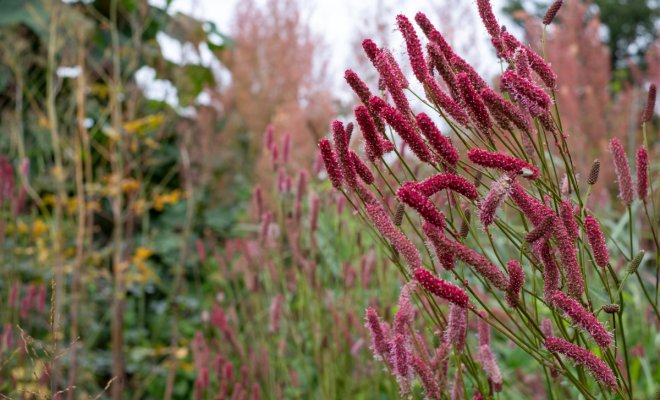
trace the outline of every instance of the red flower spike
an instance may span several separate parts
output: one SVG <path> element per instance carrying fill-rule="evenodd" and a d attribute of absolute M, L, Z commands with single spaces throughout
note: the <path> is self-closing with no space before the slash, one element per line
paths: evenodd
<path fill-rule="evenodd" d="M 656 94 L 657 90 L 655 84 L 651 84 L 649 88 L 648 96 L 645 108 L 644 108 L 641 119 L 644 124 L 650 122 L 653 117 L 655 110 Z"/>
<path fill-rule="evenodd" d="M 514 72 L 510 70 L 501 75 L 501 87 L 508 92 L 514 100 L 518 101 L 521 107 L 528 111 L 534 117 L 538 116 L 547 111 L 552 103 L 550 96 L 532 82 L 523 78 Z"/>
<path fill-rule="evenodd" d="M 414 270 L 415 278 L 425 290 L 458 306 L 464 308 L 468 306 L 469 298 L 464 290 L 435 276 L 429 271 L 423 268 L 418 268 Z"/>
<path fill-rule="evenodd" d="M 506 292 L 506 301 L 511 307 L 515 307 L 519 302 L 525 278 L 524 270 L 522 266 L 519 261 L 515 260 L 510 260 L 507 264 L 507 268 L 509 275 L 509 280 Z"/>
<path fill-rule="evenodd" d="M 344 179 L 350 188 L 354 189 L 356 185 L 356 173 L 355 168 L 349 154 L 349 147 L 348 136 L 342 122 L 335 120 L 332 124 L 334 143 L 338 158 L 339 164 L 341 168 Z"/>
<path fill-rule="evenodd" d="M 415 372 L 419 378 L 426 397 L 425 398 L 433 400 L 437 400 L 441 399 L 440 389 L 436 381 L 436 378 L 431 370 L 421 358 L 417 356 L 413 355 L 412 358 L 412 366 Z"/>
<path fill-rule="evenodd" d="M 369 168 L 355 152 L 350 151 L 350 157 L 353 165 L 357 174 L 362 180 L 365 183 L 369 185 L 373 183 L 375 178 Z"/>
<path fill-rule="evenodd" d="M 507 120 L 514 124 L 519 129 L 527 132 L 531 132 L 530 121 L 518 108 L 488 87 L 486 87 L 481 90 L 481 96 L 484 102 L 491 114 L 498 122 Z"/>
<path fill-rule="evenodd" d="M 397 110 L 385 104 L 380 111 L 382 116 L 385 120 L 401 137 L 408 145 L 419 160 L 429 163 L 434 163 L 434 157 L 420 136 L 415 131 L 413 127 L 408 120 L 401 115 Z M 376 108 L 382 108 L 378 104 Z M 374 103 L 372 97 L 372 104 Z"/>
<path fill-rule="evenodd" d="M 393 144 L 384 138 L 382 136 L 378 131 L 371 114 L 367 106 L 356 106 L 354 113 L 358 124 L 365 140 L 365 148 L 367 156 L 371 161 L 373 161 L 381 157 L 386 153 L 393 150 Z"/>
<path fill-rule="evenodd" d="M 499 37 L 501 30 L 500 26 L 493 12 L 492 7 L 489 0 L 477 0 L 478 10 L 484 25 L 487 31 L 491 37 Z"/>
<path fill-rule="evenodd" d="M 336 155 L 328 139 L 322 139 L 319 143 L 320 151 L 325 165 L 326 171 L 330 180 L 332 184 L 336 189 L 341 190 L 343 178 L 341 170 L 338 163 Z"/>
<path fill-rule="evenodd" d="M 442 267 L 447 270 L 452 270 L 455 265 L 455 255 L 443 244 L 447 240 L 442 229 L 430 223 L 427 222 L 423 224 L 423 231 L 428 238 Z"/>
<path fill-rule="evenodd" d="M 427 98 L 436 104 L 458 123 L 466 126 L 469 120 L 467 115 L 459 104 L 450 97 L 445 94 L 434 79 L 428 74 L 425 86 L 427 90 Z"/>
<path fill-rule="evenodd" d="M 606 348 L 610 346 L 612 342 L 612 337 L 610 332 L 608 332 L 596 317 L 580 305 L 577 301 L 560 291 L 556 290 L 552 294 L 550 299 L 553 306 L 563 311 L 571 319 L 572 323 L 580 327 L 591 335 L 596 343 L 602 348 Z"/>
<path fill-rule="evenodd" d="M 447 86 L 453 99 L 456 100 L 460 99 L 460 95 L 457 88 L 454 72 L 450 64 L 450 60 L 446 58 L 439 45 L 433 42 L 429 42 L 427 45 L 427 51 L 429 58 Z"/>
<path fill-rule="evenodd" d="M 427 221 L 443 229 L 445 225 L 445 219 L 442 213 L 438 211 L 430 200 L 417 190 L 414 183 L 403 184 L 397 191 L 397 195 L 402 202 L 414 209 Z"/>
<path fill-rule="evenodd" d="M 410 105 L 403 91 L 403 87 L 402 82 L 400 82 L 401 77 L 398 77 L 397 70 L 398 66 L 397 64 L 394 68 L 392 64 L 393 60 L 389 60 L 391 56 L 382 51 L 376 60 L 375 66 L 384 82 L 387 89 L 391 96 L 394 103 L 401 114 L 407 118 L 411 114 Z"/>
<path fill-rule="evenodd" d="M 555 0 L 551 6 L 549 7 L 544 16 L 542 21 L 544 25 L 550 25 L 554 19 L 557 14 L 563 3 L 563 0 Z"/>
<path fill-rule="evenodd" d="M 428 67 L 424 58 L 421 44 L 412 24 L 410 22 L 406 16 L 400 14 L 396 18 L 398 27 L 402 34 L 406 43 L 407 50 L 413 71 L 418 80 L 423 84 L 426 79 L 427 75 L 429 75 Z"/>
<path fill-rule="evenodd" d="M 648 180 L 649 162 L 648 153 L 645 146 L 642 145 L 637 152 L 636 164 L 637 176 L 636 184 L 637 194 L 638 198 L 643 201 L 646 201 L 648 196 L 648 189 L 649 185 Z"/>
<path fill-rule="evenodd" d="M 610 142 L 610 150 L 612 154 L 617 178 L 619 186 L 620 194 L 619 196 L 626 206 L 630 206 L 633 201 L 633 187 L 631 174 L 625 150 L 622 144 L 617 138 L 613 138 Z"/>
<path fill-rule="evenodd" d="M 541 79 L 546 86 L 550 89 L 555 89 L 557 76 L 549 65 L 545 61 L 542 57 L 537 54 L 527 47 L 523 46 L 526 52 L 527 57 L 531 68 Z"/>
<path fill-rule="evenodd" d="M 456 76 L 456 81 L 464 103 L 472 120 L 476 123 L 477 128 L 484 134 L 489 135 L 492 124 L 487 110 L 480 97 L 474 89 L 468 73 L 462 72 Z"/>
<path fill-rule="evenodd" d="M 429 40 L 437 45 L 446 59 L 449 60 L 455 55 L 451 47 L 437 29 L 433 25 L 425 14 L 419 11 L 415 16 L 415 20 Z"/>
<path fill-rule="evenodd" d="M 426 138 L 428 142 L 438 155 L 446 162 L 450 165 L 454 166 L 457 164 L 459 157 L 458 150 L 453 145 L 439 130 L 428 115 L 424 113 L 420 113 L 416 117 L 417 124 L 421 132 Z"/>
<path fill-rule="evenodd" d="M 484 167 L 498 169 L 500 170 L 517 174 L 529 179 L 534 180 L 539 177 L 539 172 L 538 168 L 524 161 L 514 157 L 495 152 L 490 152 L 486 150 L 476 148 L 468 151 L 468 158 L 474 163 Z"/>
<path fill-rule="evenodd" d="M 593 216 L 587 215 L 584 222 L 585 231 L 588 241 L 593 253 L 596 264 L 602 268 L 605 268 L 609 262 L 609 254 L 603 234 L 597 221 Z"/>
<path fill-rule="evenodd" d="M 579 365 L 583 365 L 591 371 L 595 378 L 613 390 L 616 390 L 617 385 L 617 381 L 615 376 L 611 369 L 604 362 L 589 351 L 560 338 L 552 337 L 545 338 L 545 347 L 550 351 L 554 353 L 559 353 L 565 355 Z"/>
<path fill-rule="evenodd" d="M 478 197 L 478 192 L 475 186 L 469 181 L 457 175 L 448 173 L 444 174 L 437 174 L 423 181 L 416 183 L 416 189 L 424 195 L 429 197 L 438 192 L 445 189 L 448 189 L 460 194 L 469 199 L 474 200 Z"/>
<path fill-rule="evenodd" d="M 465 343 L 467 328 L 467 309 L 458 305 L 450 304 L 447 326 L 444 335 L 444 340 L 448 346 L 453 346 L 459 353 L 463 351 Z"/>

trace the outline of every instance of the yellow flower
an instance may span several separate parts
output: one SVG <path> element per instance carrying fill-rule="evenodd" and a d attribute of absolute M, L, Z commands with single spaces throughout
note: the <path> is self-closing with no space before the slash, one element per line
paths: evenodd
<path fill-rule="evenodd" d="M 140 183 L 136 180 L 132 178 L 128 178 L 123 180 L 121 185 L 122 187 L 122 191 L 126 193 L 128 193 L 133 192 L 138 190 L 140 186 Z"/>
<path fill-rule="evenodd" d="M 41 219 L 38 218 L 33 222 L 32 227 L 32 235 L 35 236 L 39 236 L 48 231 L 48 227 Z"/>
<path fill-rule="evenodd" d="M 27 234 L 29 230 L 29 228 L 27 224 L 21 221 L 19 221 L 16 227 L 19 234 Z"/>
<path fill-rule="evenodd" d="M 137 264 L 137 263 L 145 261 L 147 259 L 153 255 L 153 251 L 147 248 L 143 247 L 137 247 L 135 253 L 133 257 L 133 262 Z"/>
<path fill-rule="evenodd" d="M 153 200 L 154 202 L 154 209 L 161 212 L 165 205 L 171 205 L 176 203 L 180 200 L 181 196 L 181 191 L 177 189 L 169 193 L 159 194 L 155 196 Z"/>
<path fill-rule="evenodd" d="M 77 204 L 77 199 L 72 197 L 73 198 L 68 198 L 66 203 L 67 211 L 69 214 L 73 214 L 77 210 L 78 202 Z"/>

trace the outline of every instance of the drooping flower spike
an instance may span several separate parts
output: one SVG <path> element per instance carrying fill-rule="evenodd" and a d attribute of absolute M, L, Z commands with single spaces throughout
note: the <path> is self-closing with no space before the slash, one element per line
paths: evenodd
<path fill-rule="evenodd" d="M 507 268 L 509 275 L 509 281 L 507 286 L 505 299 L 510 306 L 513 307 L 517 306 L 520 298 L 525 278 L 524 270 L 522 266 L 518 260 L 512 259 L 507 264 Z"/>
<path fill-rule="evenodd" d="M 443 229 L 445 225 L 445 219 L 442 213 L 436 209 L 436 208 L 430 200 L 416 189 L 416 185 L 413 183 L 404 183 L 397 191 L 397 195 L 402 202 L 414 209 L 427 221 Z"/>
<path fill-rule="evenodd" d="M 486 195 L 478 204 L 478 216 L 483 227 L 486 228 L 490 226 L 495 220 L 495 216 L 497 211 L 501 206 L 511 191 L 511 186 L 512 180 L 507 174 L 503 175 L 494 182 Z"/>
<path fill-rule="evenodd" d="M 332 184 L 336 189 L 341 190 L 343 178 L 341 170 L 338 163 L 336 154 L 333 149 L 328 139 L 322 139 L 319 143 L 319 148 L 325 165 L 326 171 L 330 180 Z"/>
<path fill-rule="evenodd" d="M 447 163 L 453 166 L 457 164 L 459 157 L 458 151 L 448 139 L 444 136 L 442 134 L 428 115 L 424 113 L 419 113 L 416 117 L 417 124 L 423 134 L 435 152 Z"/>
<path fill-rule="evenodd" d="M 463 103 L 466 107 L 471 118 L 475 123 L 478 129 L 484 134 L 489 135 L 492 123 L 486 107 L 482 102 L 481 98 L 475 90 L 468 74 L 464 72 L 462 72 L 456 75 L 456 80 L 459 91 L 462 97 Z"/>
<path fill-rule="evenodd" d="M 366 106 L 360 105 L 355 108 L 354 113 L 358 124 L 365 140 L 365 151 L 369 159 L 373 161 L 381 157 L 394 149 L 394 145 L 380 134 L 369 110 Z"/>
<path fill-rule="evenodd" d="M 389 216 L 385 210 L 380 204 L 374 203 L 366 205 L 366 210 L 368 215 L 381 235 L 388 239 L 394 249 L 401 254 L 406 261 L 410 269 L 413 270 L 422 267 L 422 261 L 419 253 L 416 247 L 407 239 L 405 235 L 394 226 Z"/>
<path fill-rule="evenodd" d="M 418 268 L 414 270 L 414 276 L 415 278 L 425 290 L 462 308 L 468 307 L 469 298 L 464 290 L 435 276 L 429 271 L 423 268 Z"/>
<path fill-rule="evenodd" d="M 484 167 L 497 169 L 523 176 L 523 177 L 534 180 L 538 178 L 540 174 L 538 168 L 524 161 L 512 156 L 508 156 L 497 152 L 490 152 L 486 150 L 476 148 L 468 151 L 468 158 L 474 163 Z"/>
<path fill-rule="evenodd" d="M 563 311 L 569 317 L 573 324 L 578 326 L 590 334 L 598 345 L 603 348 L 609 347 L 612 342 L 612 337 L 611 333 L 607 331 L 597 318 L 578 303 L 577 301 L 560 291 L 556 290 L 551 295 L 550 299 L 553 306 Z"/>
<path fill-rule="evenodd" d="M 577 364 L 583 365 L 590 370 L 594 377 L 611 389 L 615 391 L 617 384 L 616 378 L 612 370 L 603 361 L 587 350 L 571 343 L 563 339 L 549 336 L 545 340 L 545 346 L 550 352 L 563 354 L 572 360 Z"/>
<path fill-rule="evenodd" d="M 429 197 L 442 190 L 447 189 L 457 193 L 471 200 L 476 200 L 479 194 L 475 186 L 468 180 L 460 176 L 449 173 L 439 173 L 425 180 L 415 184 L 416 189 L 425 196 Z"/>

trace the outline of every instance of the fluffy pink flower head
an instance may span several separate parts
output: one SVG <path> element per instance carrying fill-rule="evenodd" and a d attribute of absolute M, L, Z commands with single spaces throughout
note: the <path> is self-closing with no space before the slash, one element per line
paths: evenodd
<path fill-rule="evenodd" d="M 380 112 L 385 120 L 401 137 L 408 145 L 414 154 L 422 161 L 430 163 L 433 163 L 434 158 L 432 154 L 421 137 L 415 132 L 414 128 L 407 119 L 402 116 L 397 110 L 387 105 L 382 107 Z M 371 101 L 379 107 L 382 106 L 377 102 Z"/>
<path fill-rule="evenodd" d="M 393 144 L 389 141 L 382 137 L 377 128 L 370 112 L 366 106 L 361 105 L 356 107 L 354 111 L 356 120 L 365 140 L 365 151 L 369 159 L 373 161 L 381 157 L 386 153 L 393 150 L 394 148 Z"/>
<path fill-rule="evenodd" d="M 529 119 L 517 108 L 511 103 L 506 100 L 501 96 L 488 87 L 484 87 L 480 93 L 485 105 L 486 105 L 491 114 L 503 129 L 508 129 L 509 121 L 515 125 L 519 129 L 524 131 L 531 132 L 531 129 Z"/>
<path fill-rule="evenodd" d="M 416 116 L 417 124 L 421 132 L 426 138 L 428 142 L 435 151 L 444 161 L 453 166 L 457 164 L 459 157 L 458 150 L 453 145 L 440 131 L 428 115 L 424 113 L 421 113 Z"/>
<path fill-rule="evenodd" d="M 373 184 L 375 178 L 369 168 L 356 153 L 351 150 L 349 152 L 351 160 L 357 174 L 362 180 L 362 181 L 368 185 Z"/>
<path fill-rule="evenodd" d="M 487 135 L 490 134 L 490 130 L 492 125 L 491 120 L 486 107 L 473 87 L 472 81 L 467 73 L 463 72 L 456 75 L 456 81 L 463 101 L 471 118 L 475 123 L 478 129 L 483 133 Z"/>
<path fill-rule="evenodd" d="M 625 150 L 622 144 L 617 138 L 613 138 L 609 145 L 613 158 L 616 176 L 617 176 L 620 194 L 619 196 L 626 206 L 630 206 L 633 201 L 633 187 L 631 174 Z"/>
<path fill-rule="evenodd" d="M 509 275 L 509 281 L 507 286 L 506 295 L 506 300 L 508 304 L 512 307 L 514 307 L 518 304 L 522 290 L 525 278 L 524 270 L 522 266 L 518 260 L 512 259 L 507 264 L 507 268 Z"/>
<path fill-rule="evenodd" d="M 606 348 L 610 346 L 612 342 L 612 335 L 605 328 L 596 317 L 584 308 L 576 301 L 560 291 L 556 290 L 552 294 L 550 299 L 553 306 L 563 311 L 570 318 L 573 323 L 583 329 L 591 335 L 596 343 L 602 348 Z"/>
<path fill-rule="evenodd" d="M 601 267 L 604 268 L 609 264 L 609 254 L 606 243 L 598 222 L 593 216 L 587 215 L 584 222 L 586 236 L 593 253 L 596 264 Z"/>
<path fill-rule="evenodd" d="M 589 369 L 595 378 L 613 390 L 617 388 L 617 381 L 615 376 L 611 369 L 600 359 L 586 349 L 577 346 L 563 339 L 554 337 L 547 337 L 545 341 L 545 347 L 551 352 L 565 355 L 577 364 L 582 365 Z"/>
<path fill-rule="evenodd" d="M 499 37 L 501 30 L 500 26 L 493 12 L 490 0 L 477 0 L 478 10 L 484 25 L 486 29 L 491 37 Z"/>
<path fill-rule="evenodd" d="M 402 34 L 406 43 L 407 50 L 412 68 L 415 75 L 420 82 L 424 83 L 429 72 L 426 62 L 424 58 L 421 44 L 412 24 L 410 22 L 406 16 L 400 14 L 396 18 L 398 27 Z"/>
<path fill-rule="evenodd" d="M 396 376 L 403 396 L 407 395 L 410 391 L 410 381 L 412 376 L 411 361 L 410 357 L 411 357 L 410 351 L 408 347 L 408 341 L 405 335 L 394 333 L 391 346 L 393 350 L 392 358 L 394 369 L 394 373 Z"/>
<path fill-rule="evenodd" d="M 518 75 L 516 72 L 510 70 L 501 75 L 501 87 L 509 93 L 513 99 L 519 102 L 520 106 L 526 110 L 534 117 L 538 116 L 547 111 L 552 102 L 551 98 L 544 90 L 537 86 L 532 82 Z"/>
<path fill-rule="evenodd" d="M 406 238 L 404 234 L 395 227 L 386 211 L 380 204 L 375 203 L 371 203 L 366 206 L 367 213 L 377 229 L 403 257 L 412 271 L 422 267 L 422 260 L 416 247 Z"/>
<path fill-rule="evenodd" d="M 636 164 L 637 174 L 636 186 L 638 198 L 643 201 L 646 201 L 648 196 L 648 186 L 649 188 L 648 180 L 649 162 L 648 153 L 645 146 L 642 145 L 637 152 Z"/>
<path fill-rule="evenodd" d="M 548 215 L 552 215 L 553 211 L 544 204 L 528 194 L 520 184 L 514 181 L 512 184 L 512 189 L 510 195 L 515 204 L 519 207 L 526 217 L 536 226 L 540 225 Z"/>
<path fill-rule="evenodd" d="M 341 170 L 338 163 L 336 155 L 328 139 L 322 139 L 319 143 L 319 148 L 325 165 L 326 171 L 330 180 L 332 184 L 336 189 L 341 190 L 343 178 Z"/>
<path fill-rule="evenodd" d="M 498 392 L 502 390 L 503 379 L 499 368 L 497 364 L 494 356 L 489 345 L 480 345 L 479 348 L 479 359 L 481 363 L 483 369 L 486 373 L 489 378 L 489 380 L 492 384 L 495 392 Z"/>
<path fill-rule="evenodd" d="M 460 307 L 467 307 L 470 299 L 464 290 L 435 276 L 429 271 L 423 268 L 418 268 L 414 270 L 414 276 L 415 278 L 425 290 Z"/>
<path fill-rule="evenodd" d="M 479 196 L 477 189 L 471 182 L 464 178 L 454 174 L 448 173 L 439 173 L 423 181 L 416 183 L 416 188 L 419 192 L 428 197 L 444 189 L 448 189 L 457 193 L 471 200 L 475 200 Z"/>
<path fill-rule="evenodd" d="M 461 125 L 466 125 L 468 122 L 468 116 L 457 102 L 449 96 L 445 94 L 431 75 L 428 75 L 425 83 L 427 98 L 447 113 L 452 118 Z"/>
<path fill-rule="evenodd" d="M 503 175 L 494 182 L 485 197 L 478 204 L 478 215 L 483 227 L 486 228 L 494 222 L 496 213 L 511 191 L 511 184 L 512 180 L 507 174 Z"/>
<path fill-rule="evenodd" d="M 447 270 L 451 270 L 454 268 L 455 260 L 455 256 L 444 244 L 446 240 L 443 230 L 434 225 L 427 222 L 423 224 L 423 231 L 428 238 L 442 267 Z"/>
<path fill-rule="evenodd" d="M 414 209 L 427 221 L 443 229 L 445 225 L 445 219 L 442 213 L 438 211 L 428 197 L 425 196 L 417 190 L 414 183 L 405 183 L 397 191 L 397 195 L 402 202 Z"/>
<path fill-rule="evenodd" d="M 649 88 L 648 96 L 646 104 L 642 114 L 642 122 L 646 122 L 646 123 L 650 122 L 653 117 L 655 110 L 655 106 L 657 89 L 655 84 L 651 84 Z"/>
<path fill-rule="evenodd" d="M 458 352 L 462 352 L 465 344 L 467 328 L 467 309 L 450 303 L 449 310 L 448 321 L 444 337 L 445 341 L 449 346 L 453 346 Z"/>
<path fill-rule="evenodd" d="M 398 308 L 394 321 L 394 333 L 406 336 L 409 334 L 407 327 L 413 323 L 414 313 L 413 307 L 410 296 L 411 287 L 416 283 L 412 282 L 405 285 L 402 289 L 399 297 Z"/>
<path fill-rule="evenodd" d="M 539 176 L 539 172 L 538 168 L 524 161 L 512 156 L 508 156 L 497 152 L 490 152 L 486 150 L 476 148 L 468 151 L 467 155 L 470 160 L 476 164 L 489 168 L 493 168 L 523 176 L 524 177 L 533 180 L 537 179 Z"/>
<path fill-rule="evenodd" d="M 436 381 L 437 379 L 431 370 L 421 358 L 413 354 L 412 359 L 412 366 L 416 374 L 419 378 L 425 393 L 427 399 L 436 400 L 441 400 L 441 394 L 440 389 Z"/>
<path fill-rule="evenodd" d="M 366 311 L 366 320 L 365 327 L 369 330 L 372 340 L 371 349 L 374 354 L 374 357 L 378 360 L 388 360 L 390 355 L 390 344 L 382 328 L 382 322 L 376 311 L 370 306 Z"/>

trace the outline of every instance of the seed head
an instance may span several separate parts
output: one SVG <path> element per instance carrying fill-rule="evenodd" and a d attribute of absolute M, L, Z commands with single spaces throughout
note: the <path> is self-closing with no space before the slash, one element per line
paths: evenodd
<path fill-rule="evenodd" d="M 588 184 L 590 185 L 594 185 L 598 180 L 600 169 L 600 161 L 597 159 L 595 159 L 592 165 L 590 172 L 588 176 Z"/>

